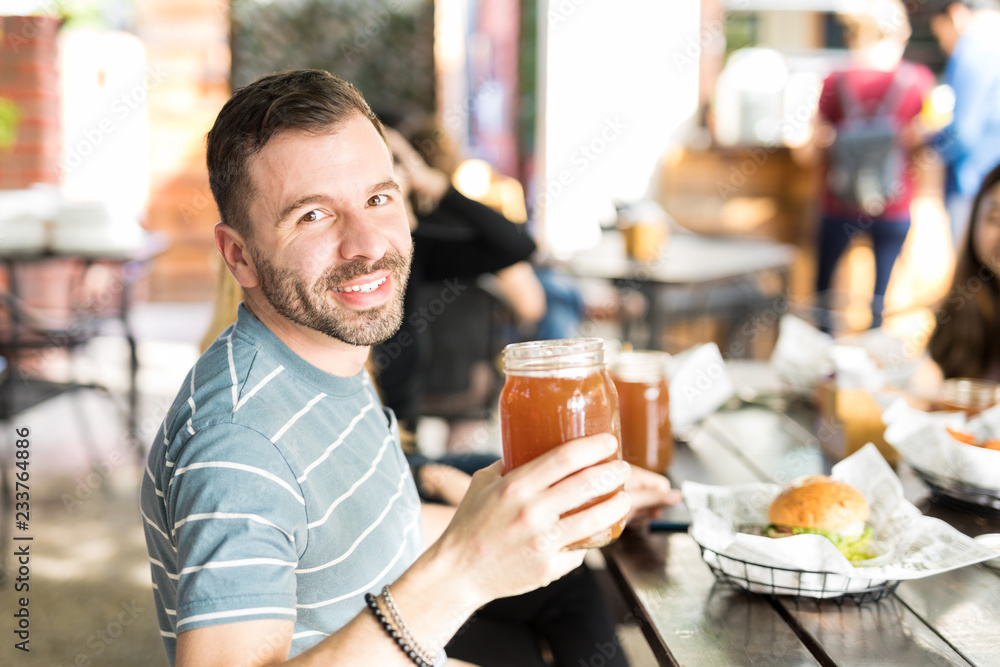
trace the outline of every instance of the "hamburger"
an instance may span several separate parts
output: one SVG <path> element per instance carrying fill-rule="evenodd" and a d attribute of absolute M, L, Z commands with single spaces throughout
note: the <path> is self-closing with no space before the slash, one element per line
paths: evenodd
<path fill-rule="evenodd" d="M 768 515 L 769 524 L 765 530 L 765 536 L 779 538 L 800 534 L 817 534 L 828 538 L 849 561 L 867 560 L 875 556 L 869 551 L 873 530 L 865 524 L 869 516 L 869 506 L 864 496 L 856 488 L 823 475 L 818 475 L 802 479 L 784 490 L 770 504 Z"/>

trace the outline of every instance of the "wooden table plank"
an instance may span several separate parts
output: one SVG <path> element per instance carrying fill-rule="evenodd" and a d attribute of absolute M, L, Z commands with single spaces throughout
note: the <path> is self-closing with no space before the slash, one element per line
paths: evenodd
<path fill-rule="evenodd" d="M 962 568 L 945 574 L 900 583 L 895 595 L 930 625 L 971 663 L 984 666 L 1000 665 L 1000 575 L 983 565 Z"/>
<path fill-rule="evenodd" d="M 690 536 L 684 533 L 643 535 L 627 530 L 622 539 L 604 550 L 609 569 L 622 586 L 635 615 L 642 621 L 643 629 L 661 664 L 700 667 L 739 665 L 816 665 L 817 661 L 765 598 L 715 585 L 714 577 L 702 560 L 699 549 Z"/>
<path fill-rule="evenodd" d="M 836 664 L 854 667 L 881 665 L 964 665 L 969 664 L 915 614 L 895 597 L 889 597 L 878 602 L 859 605 L 849 602 L 840 607 L 828 602 L 818 605 L 812 601 L 796 601 L 783 598 L 777 599 L 784 609 L 804 631 L 817 642 Z"/>

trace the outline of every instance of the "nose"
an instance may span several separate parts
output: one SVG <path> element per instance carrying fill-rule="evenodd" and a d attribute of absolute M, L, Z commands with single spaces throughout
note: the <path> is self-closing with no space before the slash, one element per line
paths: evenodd
<path fill-rule="evenodd" d="M 384 256 L 389 246 L 389 242 L 380 226 L 369 216 L 362 212 L 351 217 L 348 224 L 344 226 L 344 235 L 339 244 L 341 257 L 348 260 L 356 259 L 377 260 Z"/>

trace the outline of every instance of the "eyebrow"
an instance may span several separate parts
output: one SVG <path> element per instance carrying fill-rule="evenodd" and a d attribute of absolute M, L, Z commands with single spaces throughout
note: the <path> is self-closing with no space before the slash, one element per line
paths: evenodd
<path fill-rule="evenodd" d="M 321 194 L 311 194 L 300 198 L 294 201 L 284 208 L 277 218 L 276 224 L 286 220 L 291 213 L 304 206 L 312 204 L 330 201 L 331 197 Z M 396 180 L 388 179 L 370 187 L 366 194 L 371 196 L 385 190 L 402 191 Z"/>
<path fill-rule="evenodd" d="M 371 187 L 368 192 L 369 195 L 373 195 L 385 190 L 391 190 L 399 192 L 402 190 L 396 181 L 392 179 L 388 179 Z"/>

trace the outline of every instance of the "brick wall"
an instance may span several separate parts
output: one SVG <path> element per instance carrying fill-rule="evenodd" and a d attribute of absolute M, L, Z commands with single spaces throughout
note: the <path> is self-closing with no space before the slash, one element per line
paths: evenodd
<path fill-rule="evenodd" d="M 11 149 L 0 151 L 0 189 L 16 189 L 28 187 L 33 183 L 59 184 L 60 131 L 57 56 L 55 41 L 60 22 L 57 18 L 39 16 L 23 17 L 9 16 L 0 20 L 0 96 L 14 102 L 20 108 L 16 142 Z"/>

